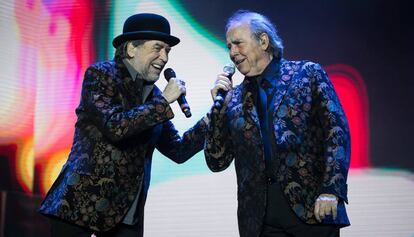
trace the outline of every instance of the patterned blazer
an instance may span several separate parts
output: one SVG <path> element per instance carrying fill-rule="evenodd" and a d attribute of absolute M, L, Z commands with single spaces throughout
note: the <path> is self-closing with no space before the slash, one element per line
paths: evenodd
<path fill-rule="evenodd" d="M 288 61 L 281 59 L 280 76 L 276 82 L 276 96 L 273 116 L 274 136 L 276 140 L 277 152 L 276 156 L 280 165 L 278 170 L 274 170 L 275 174 L 292 209 L 300 219 L 309 224 L 317 224 L 314 214 L 314 206 L 316 198 L 323 193 L 333 194 L 339 197 L 338 215 L 335 221 L 330 215 L 322 222 L 326 224 L 336 224 L 342 226 L 350 225 L 343 202 L 347 202 L 347 176 L 350 160 L 350 142 L 349 131 L 346 118 L 334 89 L 326 74 L 320 65 L 307 61 Z M 261 136 L 259 120 L 253 97 L 255 88 L 252 81 L 246 79 L 229 94 L 231 98 L 227 106 L 219 112 L 210 112 L 211 121 L 207 129 L 205 152 L 206 161 L 210 169 L 215 172 L 225 170 L 234 158 L 238 187 L 238 219 L 240 236 L 251 237 L 259 236 L 262 228 L 266 206 L 266 183 L 264 149 Z"/>
<path fill-rule="evenodd" d="M 160 90 L 155 87 L 145 103 L 141 103 L 141 95 L 137 93 L 138 89 L 121 59 L 115 57 L 115 60 L 96 63 L 87 69 L 84 78 L 80 103 L 76 111 L 78 118 L 75 127 L 74 139 L 70 154 L 58 177 L 47 194 L 40 208 L 41 213 L 59 218 L 71 223 L 99 231 L 109 230 L 122 221 L 138 193 L 142 192 L 138 213 L 141 217 L 141 232 L 143 228 L 143 210 L 150 180 L 152 154 L 155 148 L 172 160 L 178 163 L 184 162 L 203 149 L 205 138 L 206 125 L 202 119 L 192 128 L 183 134 L 183 139 L 179 136 L 170 119 L 174 117 L 171 107 L 161 94 Z"/>

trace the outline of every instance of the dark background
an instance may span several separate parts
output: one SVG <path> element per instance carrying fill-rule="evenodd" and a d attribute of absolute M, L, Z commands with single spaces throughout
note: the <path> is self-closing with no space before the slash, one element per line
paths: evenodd
<path fill-rule="evenodd" d="M 257 0 L 249 1 L 221 0 L 179 0 L 178 2 L 201 25 L 213 34 L 225 44 L 224 27 L 227 18 L 238 9 L 246 9 L 259 12 L 269 17 L 276 24 L 285 47 L 285 58 L 293 60 L 305 59 L 318 62 L 325 66 L 336 64 L 347 64 L 356 69 L 362 76 L 367 88 L 369 104 L 369 119 L 370 131 L 369 158 L 373 167 L 406 169 L 414 173 L 414 157 L 411 151 L 414 147 L 413 102 L 414 85 L 412 73 L 414 32 L 412 7 L 409 1 L 358 0 L 274 1 Z M 39 195 L 31 196 L 13 188 L 19 185 L 12 171 L 14 169 L 12 160 L 16 155 L 16 147 L 11 145 L 3 147 L 3 154 L 0 154 L 0 166 L 2 170 L 0 174 L 0 236 L 48 236 L 48 224 L 43 217 L 34 214 L 41 200 Z M 114 0 L 90 0 L 95 7 L 93 25 L 96 61 L 111 58 L 106 47 L 108 38 L 110 9 Z"/>
<path fill-rule="evenodd" d="M 332 1 L 328 0 L 310 1 L 267 1 L 263 0 L 245 1 L 229 0 L 225 1 L 213 0 L 205 1 L 181 0 L 183 7 L 204 27 L 225 43 L 225 37 L 224 26 L 228 17 L 238 9 L 245 9 L 259 12 L 270 18 L 276 25 L 285 47 L 285 58 L 293 60 L 305 59 L 318 62 L 325 66 L 335 64 L 347 64 L 357 69 L 362 76 L 367 88 L 369 104 L 370 144 L 370 162 L 375 167 L 400 168 L 414 170 L 414 156 L 412 152 L 414 141 L 412 137 L 414 130 L 413 120 L 414 110 L 413 101 L 414 85 L 411 66 L 413 65 L 414 21 L 411 5 L 409 1 L 400 1 L 370 0 L 366 1 L 346 0 Z"/>

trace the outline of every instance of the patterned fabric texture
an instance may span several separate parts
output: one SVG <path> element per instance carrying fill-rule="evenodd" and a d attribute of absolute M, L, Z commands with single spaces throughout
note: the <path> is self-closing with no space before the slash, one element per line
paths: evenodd
<path fill-rule="evenodd" d="M 40 212 L 96 231 L 105 231 L 110 229 L 121 222 L 139 192 L 142 192 L 138 213 L 142 216 L 145 200 L 149 186 L 152 157 L 153 152 L 156 147 L 161 153 L 177 163 L 182 163 L 204 148 L 206 125 L 202 119 L 180 137 L 170 120 L 174 115 L 167 101 L 162 97 L 159 89 L 155 87 L 145 103 L 141 103 L 141 95 L 137 94 L 138 89 L 121 59 L 115 58 L 114 60 L 96 63 L 86 70 L 83 83 L 80 104 L 76 110 L 78 118 L 75 127 L 75 133 L 71 152 L 58 177 L 47 194 L 40 208 Z M 142 230 L 143 226 L 142 220 L 140 224 Z"/>
<path fill-rule="evenodd" d="M 314 207 L 316 198 L 323 193 L 333 194 L 339 197 L 338 215 L 335 220 L 330 216 L 326 217 L 322 223 L 346 226 L 350 224 L 346 212 L 344 202 L 347 202 L 347 175 L 350 162 L 350 141 L 348 124 L 339 100 L 327 75 L 320 65 L 309 61 L 289 61 L 281 59 L 280 76 L 275 83 L 277 87 L 273 117 L 274 136 L 276 140 L 277 152 L 276 156 L 280 164 L 279 169 L 274 171 L 286 198 L 292 209 L 300 219 L 309 224 L 317 224 L 314 214 Z M 263 225 L 266 206 L 266 183 L 264 150 L 257 111 L 254 102 L 254 87 L 252 81 L 245 79 L 242 83 L 229 93 L 231 98 L 227 106 L 219 112 L 212 110 L 209 115 L 212 122 L 208 125 L 205 150 L 206 162 L 211 170 L 217 172 L 226 169 L 234 159 L 238 186 L 238 219 L 240 236 L 249 237 L 259 236 Z"/>

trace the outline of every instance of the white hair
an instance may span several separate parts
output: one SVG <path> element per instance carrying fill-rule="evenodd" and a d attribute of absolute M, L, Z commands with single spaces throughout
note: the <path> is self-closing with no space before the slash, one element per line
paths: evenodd
<path fill-rule="evenodd" d="M 269 46 L 267 51 L 275 57 L 280 60 L 283 56 L 283 44 L 281 38 L 278 36 L 276 26 L 265 16 L 256 12 L 245 10 L 238 10 L 228 19 L 226 24 L 225 31 L 227 32 L 233 25 L 243 23 L 248 23 L 253 36 L 259 43 L 261 34 L 266 33 L 269 38 Z"/>

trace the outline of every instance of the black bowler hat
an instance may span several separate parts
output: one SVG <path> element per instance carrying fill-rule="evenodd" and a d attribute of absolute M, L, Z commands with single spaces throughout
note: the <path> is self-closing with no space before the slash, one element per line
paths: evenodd
<path fill-rule="evenodd" d="M 174 36 L 170 35 L 170 25 L 167 19 L 159 15 L 150 13 L 143 13 L 130 16 L 125 22 L 123 28 L 123 33 L 114 38 L 112 44 L 116 48 L 124 42 L 131 40 L 137 40 L 141 39 L 150 40 L 160 40 L 165 42 L 171 46 L 177 45 L 180 41 L 180 39 Z"/>

